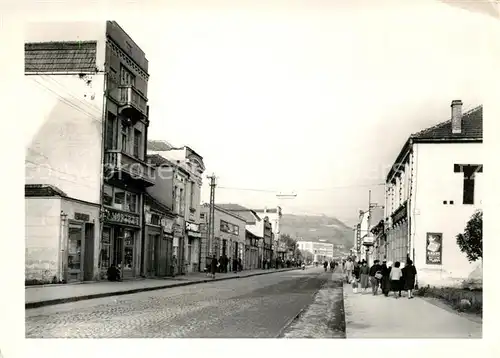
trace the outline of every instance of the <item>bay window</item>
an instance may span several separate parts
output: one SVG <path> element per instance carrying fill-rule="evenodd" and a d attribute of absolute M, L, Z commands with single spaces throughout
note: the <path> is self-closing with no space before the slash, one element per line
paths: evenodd
<path fill-rule="evenodd" d="M 130 212 L 134 213 L 138 213 L 138 194 L 133 193 L 126 191 L 122 189 L 116 188 L 109 185 L 104 185 L 103 196 L 103 205 L 112 207 L 116 209 Z"/>

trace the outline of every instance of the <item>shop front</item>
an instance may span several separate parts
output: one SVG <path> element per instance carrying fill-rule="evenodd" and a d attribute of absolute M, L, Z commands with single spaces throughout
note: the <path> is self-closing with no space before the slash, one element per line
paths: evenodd
<path fill-rule="evenodd" d="M 52 185 L 25 185 L 25 283 L 30 284 L 42 284 L 89 281 L 98 279 L 99 275 L 98 271 L 99 215 L 100 208 L 99 204 L 86 202 L 65 196 L 59 189 Z"/>
<path fill-rule="evenodd" d="M 162 237 L 161 250 L 160 261 L 159 268 L 160 276 L 170 276 L 174 273 L 171 269 L 172 265 L 172 258 L 174 235 L 174 218 L 168 217 L 164 217 L 161 221 L 161 225 L 163 233 Z"/>
<path fill-rule="evenodd" d="M 103 215 L 103 228 L 102 232 L 100 262 L 101 278 L 107 277 L 107 269 L 113 264 L 121 269 L 121 274 L 123 279 L 129 279 L 134 278 L 140 275 L 141 241 L 141 236 L 140 215 L 138 214 L 120 211 L 115 209 L 105 208 Z"/>
<path fill-rule="evenodd" d="M 200 229 L 198 224 L 191 222 L 185 221 L 185 228 L 187 236 L 186 261 L 186 272 L 198 272 L 200 268 L 201 238 L 201 234 Z"/>
<path fill-rule="evenodd" d="M 67 237 L 66 246 L 62 256 L 63 266 L 63 280 L 67 282 L 86 281 L 91 281 L 97 279 L 96 249 L 95 244 L 98 237 L 97 229 L 95 223 L 98 222 L 99 209 L 97 206 L 93 206 L 83 204 L 69 200 L 62 200 L 61 210 L 61 215 L 64 235 Z"/>

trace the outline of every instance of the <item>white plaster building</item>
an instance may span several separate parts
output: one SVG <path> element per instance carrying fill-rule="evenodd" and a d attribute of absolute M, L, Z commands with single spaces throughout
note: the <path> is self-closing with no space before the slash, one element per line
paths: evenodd
<path fill-rule="evenodd" d="M 148 62 L 144 53 L 115 21 L 94 22 L 38 22 L 27 24 L 25 34 L 25 64 L 24 89 L 30 100 L 26 115 L 36 124 L 28 129 L 25 176 L 26 228 L 26 281 L 44 283 L 52 276 L 51 282 L 94 280 L 101 278 L 111 264 L 121 265 L 124 279 L 141 275 L 142 213 L 144 188 L 154 184 L 148 177 L 150 169 L 144 161 L 147 130 L 149 124 L 147 100 Z"/>
<path fill-rule="evenodd" d="M 478 264 L 469 263 L 465 254 L 460 251 L 456 241 L 456 235 L 463 232 L 467 222 L 475 211 L 482 208 L 482 200 L 484 195 L 482 141 L 483 134 L 482 123 L 482 105 L 462 114 L 462 101 L 453 101 L 451 105 L 451 119 L 410 136 L 398 156 L 386 179 L 385 208 L 386 223 L 385 234 L 388 260 L 405 262 L 408 256 L 413 260 L 418 272 L 419 283 L 438 285 L 451 284 L 467 277 Z"/>
<path fill-rule="evenodd" d="M 297 246 L 301 252 L 308 252 L 313 255 L 313 262 L 317 262 L 321 263 L 325 260 L 329 261 L 333 259 L 334 255 L 334 246 L 332 243 L 322 242 L 318 240 L 316 241 L 305 241 L 301 240 L 297 242 Z"/>

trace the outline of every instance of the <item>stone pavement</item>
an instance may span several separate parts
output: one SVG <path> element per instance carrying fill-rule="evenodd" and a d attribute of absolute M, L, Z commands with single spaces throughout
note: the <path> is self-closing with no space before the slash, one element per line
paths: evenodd
<path fill-rule="evenodd" d="M 346 338 L 482 338 L 482 324 L 471 320 L 456 313 L 439 307 L 417 297 L 409 299 L 405 296 L 395 299 L 392 292 L 388 298 L 381 294 L 373 296 L 370 289 L 363 293 L 354 294 L 351 286 L 344 283 L 344 306 L 346 317 Z"/>
<path fill-rule="evenodd" d="M 329 272 L 320 274 L 324 277 L 325 282 L 318 292 L 314 293 L 314 299 L 312 303 L 301 311 L 279 336 L 279 338 L 319 338 L 323 339 L 330 338 L 345 338 L 345 320 L 343 299 L 342 278 L 342 274 L 338 268 L 334 273 Z"/>
<path fill-rule="evenodd" d="M 212 279 L 204 273 L 195 273 L 171 278 L 149 279 L 143 279 L 118 282 L 113 282 L 105 281 L 74 284 L 59 285 L 27 286 L 25 289 L 25 308 L 27 309 L 83 300 L 118 295 L 128 294 L 162 289 L 172 287 L 176 287 L 209 282 L 241 278 L 297 269 L 298 268 L 285 268 L 287 269 L 249 270 L 236 273 L 216 274 L 216 278 Z"/>
<path fill-rule="evenodd" d="M 327 275 L 320 269 L 311 268 L 304 271 L 300 270 L 257 275 L 243 279 L 217 281 L 209 284 L 198 284 L 119 296 L 113 296 L 30 309 L 25 311 L 25 338 L 272 338 L 277 337 L 290 321 L 313 302 L 314 295 L 328 279 Z"/>

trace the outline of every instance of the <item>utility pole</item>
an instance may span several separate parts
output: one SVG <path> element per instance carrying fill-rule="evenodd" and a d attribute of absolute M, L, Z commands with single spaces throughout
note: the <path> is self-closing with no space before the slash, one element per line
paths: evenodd
<path fill-rule="evenodd" d="M 371 201 L 371 190 L 369 190 L 368 207 L 367 229 L 367 231 L 368 231 L 366 235 L 369 236 L 370 234 L 370 230 L 371 214 L 371 210 L 372 206 Z M 366 260 L 369 264 L 369 248 L 368 245 L 365 249 Z"/>
<path fill-rule="evenodd" d="M 207 176 L 207 179 L 210 179 L 210 207 L 209 211 L 208 234 L 208 247 L 210 248 L 212 255 L 218 255 L 215 251 L 214 229 L 215 225 L 215 220 L 214 216 L 215 210 L 215 194 L 216 182 L 216 178 L 215 174 L 210 175 L 212 176 Z"/>

